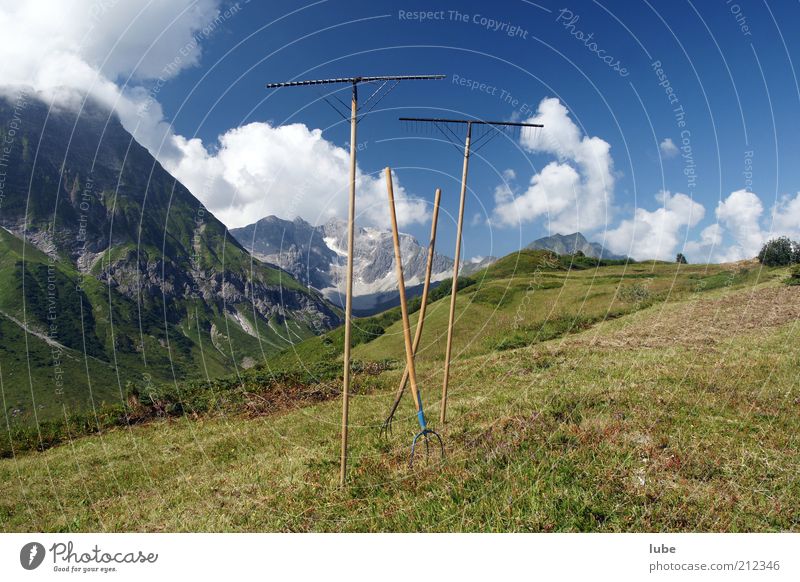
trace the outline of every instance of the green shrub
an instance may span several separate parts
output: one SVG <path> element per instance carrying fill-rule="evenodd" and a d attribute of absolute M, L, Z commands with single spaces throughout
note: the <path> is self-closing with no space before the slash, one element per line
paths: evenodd
<path fill-rule="evenodd" d="M 620 287 L 618 295 L 621 300 L 630 303 L 639 303 L 647 301 L 651 298 L 651 294 L 647 286 L 637 281 L 632 284 Z"/>
<path fill-rule="evenodd" d="M 787 284 L 793 286 L 800 285 L 800 263 L 791 269 L 789 278 L 786 281 Z"/>
<path fill-rule="evenodd" d="M 792 241 L 787 237 L 783 236 L 769 241 L 763 246 L 758 255 L 758 259 L 761 264 L 772 267 L 779 266 L 786 266 L 796 262 L 798 251 L 798 244 Z"/>
<path fill-rule="evenodd" d="M 441 280 L 440 284 L 430 291 L 429 296 L 429 301 L 432 302 L 436 301 L 451 294 L 452 282 L 452 278 Z M 476 284 L 476 280 L 466 276 L 460 276 L 457 281 L 457 290 L 459 291 Z"/>

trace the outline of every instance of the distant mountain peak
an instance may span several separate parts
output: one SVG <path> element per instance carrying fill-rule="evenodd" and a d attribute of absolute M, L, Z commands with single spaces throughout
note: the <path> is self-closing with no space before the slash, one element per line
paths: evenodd
<path fill-rule="evenodd" d="M 303 219 L 285 220 L 277 218 L 266 223 L 262 220 L 248 226 L 230 230 L 231 234 L 260 260 L 280 266 L 302 282 L 319 290 L 334 302 L 339 302 L 344 290 L 348 225 L 346 220 L 334 217 L 319 226 L 313 226 Z M 391 230 L 362 225 L 355 230 L 354 261 L 354 305 L 363 313 L 392 306 L 397 294 L 393 244 Z M 423 246 L 411 234 L 401 233 L 400 240 L 406 282 L 409 288 L 423 284 L 427 257 L 427 245 Z M 432 280 L 438 281 L 451 275 L 453 260 L 437 253 L 434 257 Z"/>
<path fill-rule="evenodd" d="M 576 232 L 565 235 L 559 233 L 549 236 L 540 238 L 530 243 L 526 248 L 536 250 L 548 250 L 560 255 L 570 255 L 580 251 L 589 257 L 607 259 L 625 259 L 625 256 L 615 254 L 609 251 L 599 243 L 591 242 L 580 232 Z"/>

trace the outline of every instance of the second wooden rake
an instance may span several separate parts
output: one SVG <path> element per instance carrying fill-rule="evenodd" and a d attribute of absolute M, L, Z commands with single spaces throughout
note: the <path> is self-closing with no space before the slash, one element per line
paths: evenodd
<path fill-rule="evenodd" d="M 423 438 L 427 451 L 430 438 L 437 439 L 442 455 L 444 455 L 444 447 L 440 435 L 427 427 L 421 396 L 417 382 L 415 364 L 415 353 L 411 338 L 410 323 L 406 298 L 401 251 L 394 199 L 392 177 L 390 168 L 385 168 L 386 175 L 390 215 L 392 227 L 394 250 L 399 292 L 406 360 L 406 364 L 413 398 L 417 413 L 417 417 L 421 430 L 413 437 L 409 465 L 413 465 L 415 449 L 419 440 Z"/>
<path fill-rule="evenodd" d="M 420 343 L 426 314 L 435 249 L 436 236 L 441 196 L 441 189 L 436 189 L 432 217 L 430 240 L 428 248 L 425 276 L 417 325 L 413 342 L 413 351 L 416 356 Z M 393 419 L 406 388 L 409 377 L 409 368 L 406 366 L 389 413 L 382 426 L 381 435 L 387 435 L 391 432 Z"/>

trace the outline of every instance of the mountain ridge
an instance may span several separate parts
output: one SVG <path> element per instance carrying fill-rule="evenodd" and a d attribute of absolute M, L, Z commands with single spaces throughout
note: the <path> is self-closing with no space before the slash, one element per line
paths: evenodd
<path fill-rule="evenodd" d="M 86 403 L 89 387 L 80 353 L 95 357 L 112 371 L 108 385 L 143 384 L 143 374 L 158 380 L 215 376 L 246 367 L 298 340 L 332 328 L 342 322 L 339 310 L 283 270 L 253 261 L 249 253 L 228 234 L 224 225 L 123 128 L 116 114 L 89 100 L 81 110 L 53 109 L 30 93 L 21 113 L 9 99 L 0 95 L 0 138 L 9 144 L 6 156 L 0 223 L 0 303 L 2 328 L 10 331 L 0 337 L 0 348 L 12 357 L 2 373 L 41 390 L 44 409 L 58 400 Z M 63 364 L 69 398 L 52 398 L 54 358 L 33 367 L 28 381 L 25 351 L 45 354 L 51 346 L 25 329 L 47 329 L 50 337 L 75 352 L 65 353 Z M 31 413 L 33 403 L 22 388 L 9 406 Z M 120 399 L 121 390 L 108 389 L 99 396 Z"/>
<path fill-rule="evenodd" d="M 558 233 L 546 237 L 542 237 L 526 245 L 525 249 L 540 250 L 549 250 L 561 255 L 571 255 L 579 251 L 583 252 L 585 256 L 602 259 L 625 260 L 627 257 L 615 254 L 609 251 L 599 243 L 591 242 L 580 232 L 576 232 L 565 235 Z"/>
<path fill-rule="evenodd" d="M 319 226 L 312 225 L 300 217 L 288 220 L 271 215 L 247 226 L 229 230 L 231 235 L 257 258 L 265 263 L 276 265 L 290 273 L 300 281 L 323 293 L 332 303 L 342 306 L 346 264 L 347 222 L 336 217 Z M 354 250 L 354 311 L 360 315 L 371 314 L 398 304 L 394 252 L 391 231 L 368 226 L 356 228 Z M 427 259 L 428 247 L 422 245 L 411 234 L 401 233 L 400 240 L 405 277 L 410 296 L 421 293 Z M 452 275 L 453 260 L 446 256 L 435 252 L 431 279 L 435 283 Z"/>

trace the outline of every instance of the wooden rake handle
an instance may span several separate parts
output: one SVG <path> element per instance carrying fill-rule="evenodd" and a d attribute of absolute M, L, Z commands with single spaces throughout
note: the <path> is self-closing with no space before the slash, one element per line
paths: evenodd
<path fill-rule="evenodd" d="M 403 334 L 405 346 L 406 361 L 412 393 L 421 427 L 425 429 L 425 423 L 420 394 L 418 389 L 414 359 L 414 351 L 412 343 L 405 288 L 401 253 L 392 178 L 391 170 L 388 166 L 385 170 L 389 203 L 389 210 L 392 228 L 395 259 L 403 327 Z"/>

